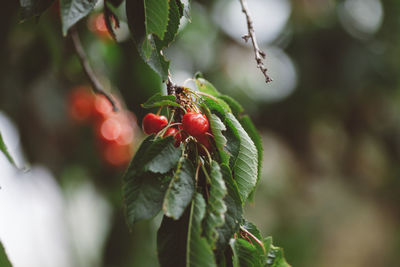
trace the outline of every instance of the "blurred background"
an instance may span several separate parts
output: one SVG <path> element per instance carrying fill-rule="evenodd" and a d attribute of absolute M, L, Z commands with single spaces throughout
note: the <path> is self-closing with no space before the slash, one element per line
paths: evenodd
<path fill-rule="evenodd" d="M 252 117 L 262 136 L 264 147 L 264 160 L 262 176 L 253 203 L 246 206 L 246 217 L 257 225 L 265 236 L 273 235 L 275 244 L 284 248 L 288 262 L 297 267 L 376 266 L 398 266 L 400 245 L 400 2 L 396 0 L 248 0 L 258 39 L 267 54 L 266 64 L 274 81 L 267 85 L 256 66 L 251 46 L 240 38 L 246 31 L 246 23 L 237 0 L 192 0 L 191 21 L 182 20 L 179 36 L 167 52 L 174 81 L 181 84 L 198 70 L 221 91 L 238 99 Z M 158 266 L 156 255 L 156 233 L 161 217 L 138 223 L 130 233 L 124 219 L 121 192 L 123 170 L 143 136 L 140 129 L 141 120 L 146 111 L 139 106 L 154 93 L 164 89 L 158 76 L 142 62 L 130 38 L 121 7 L 121 28 L 117 31 L 118 43 L 112 41 L 106 32 L 101 14 L 101 2 L 89 19 L 79 22 L 79 31 L 92 65 L 101 80 L 117 99 L 122 111 L 119 115 L 112 114 L 103 99 L 93 96 L 70 43 L 62 37 L 57 6 L 53 6 L 39 19 L 19 23 L 18 1 L 6 1 L 0 11 L 0 130 L 21 171 L 14 168 L 0 154 L 0 239 L 16 267 Z"/>

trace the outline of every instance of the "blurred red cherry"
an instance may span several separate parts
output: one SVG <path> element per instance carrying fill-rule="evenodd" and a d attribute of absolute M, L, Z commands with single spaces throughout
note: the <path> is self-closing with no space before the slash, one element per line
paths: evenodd
<path fill-rule="evenodd" d="M 96 34 L 100 39 L 105 40 L 110 40 L 112 39 L 108 31 L 103 13 L 97 13 L 99 14 L 94 14 L 90 16 L 88 22 L 88 26 L 89 30 Z"/>
<path fill-rule="evenodd" d="M 86 87 L 81 86 L 74 89 L 73 92 L 69 95 L 68 102 L 68 113 L 72 119 L 78 122 L 85 122 L 89 120 L 92 116 L 94 96 Z"/>

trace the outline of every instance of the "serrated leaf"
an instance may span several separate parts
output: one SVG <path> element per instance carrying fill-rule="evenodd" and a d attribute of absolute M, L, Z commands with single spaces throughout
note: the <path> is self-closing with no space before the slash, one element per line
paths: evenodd
<path fill-rule="evenodd" d="M 289 265 L 284 257 L 284 253 L 282 248 L 276 247 L 272 244 L 272 237 L 268 237 L 263 240 L 264 245 L 267 250 L 267 254 L 266 265 L 264 266 L 271 267 L 289 267 L 292 265 Z"/>
<path fill-rule="evenodd" d="M 223 177 L 227 190 L 227 194 L 224 199 L 225 205 L 227 206 L 227 210 L 225 213 L 225 222 L 222 226 L 217 228 L 218 232 L 217 250 L 221 251 L 221 250 L 225 249 L 234 233 L 238 231 L 240 224 L 242 220 L 242 203 L 240 197 L 239 191 L 236 183 L 232 177 L 231 171 L 228 166 L 221 164 L 221 170 Z"/>
<path fill-rule="evenodd" d="M 195 186 L 195 171 L 193 166 L 189 159 L 182 157 L 179 162 L 176 170 L 164 198 L 163 207 L 164 212 L 166 216 L 171 217 L 176 220 L 180 218 L 188 205 L 191 201 L 193 197 Z"/>
<path fill-rule="evenodd" d="M 20 17 L 21 15 L 21 20 L 25 20 L 30 18 L 33 17 L 39 16 L 47 9 L 51 6 L 54 1 L 55 0 L 19 0 L 21 8 L 21 10 Z"/>
<path fill-rule="evenodd" d="M 228 104 L 231 109 L 232 113 L 236 116 L 235 117 L 239 119 L 241 113 L 245 111 L 244 110 L 242 106 L 234 99 L 231 97 L 227 95 L 219 95 L 218 98 L 222 100 L 226 103 Z"/>
<path fill-rule="evenodd" d="M 176 103 L 176 97 L 173 95 L 169 95 L 165 96 L 160 93 L 157 93 L 151 97 L 144 103 L 141 106 L 144 108 L 151 108 L 163 106 L 173 106 L 180 107 L 180 105 Z"/>
<path fill-rule="evenodd" d="M 215 244 L 218 238 L 218 233 L 217 228 L 223 225 L 225 221 L 225 213 L 227 210 L 224 200 L 223 200 L 227 193 L 227 189 L 222 175 L 220 167 L 216 161 L 212 161 L 210 168 L 210 177 L 211 181 L 210 186 L 210 196 L 208 200 L 207 213 L 204 222 L 204 229 L 205 235 L 209 243 L 214 250 Z"/>
<path fill-rule="evenodd" d="M 210 95 L 216 97 L 217 97 L 221 94 L 218 91 L 210 82 L 203 78 L 196 78 L 195 81 L 199 91 Z"/>
<path fill-rule="evenodd" d="M 15 163 L 8 150 L 4 142 L 0 131 L 0 150 L 6 157 L 11 164 L 15 165 Z"/>
<path fill-rule="evenodd" d="M 145 15 L 146 35 L 153 34 L 157 35 L 161 40 L 164 39 L 164 35 L 167 29 L 168 21 L 168 15 L 169 11 L 168 0 L 144 0 L 145 10 Z"/>
<path fill-rule="evenodd" d="M 12 267 L 12 265 L 9 260 L 5 250 L 1 242 L 0 243 L 0 266 L 3 267 Z"/>
<path fill-rule="evenodd" d="M 186 259 L 186 267 L 212 267 L 216 266 L 214 255 L 212 250 L 210 246 L 205 238 L 201 236 L 202 232 L 202 221 L 205 215 L 206 203 L 200 193 L 196 193 L 193 201 L 192 201 L 188 232 L 187 242 Z"/>
<path fill-rule="evenodd" d="M 162 205 L 165 193 L 167 189 L 170 178 L 168 177 L 163 177 L 160 175 L 148 172 L 144 173 L 135 173 L 131 177 L 131 179 L 124 184 L 124 197 L 126 208 L 126 213 L 128 225 L 131 227 L 138 221 L 152 218 L 162 209 Z"/>
<path fill-rule="evenodd" d="M 162 267 L 169 267 L 186 266 L 186 257 L 187 237 L 189 220 L 190 212 L 190 208 L 188 208 L 180 219 L 176 221 L 168 217 L 164 216 L 159 229 L 157 233 L 157 251 L 159 262 Z"/>
<path fill-rule="evenodd" d="M 257 149 L 258 159 L 258 172 L 256 186 L 257 186 L 261 176 L 261 172 L 263 157 L 263 149 L 262 140 L 256 128 L 252 122 L 249 116 L 246 115 L 241 117 L 239 121 L 254 143 Z M 255 189 L 256 188 L 254 188 L 249 197 L 250 200 L 252 200 L 254 195 Z"/>
<path fill-rule="evenodd" d="M 259 240 L 261 241 L 263 240 L 262 236 L 260 232 L 254 224 L 246 220 L 244 220 L 244 222 L 242 226 L 245 229 L 249 232 Z M 252 245 L 257 249 L 259 253 L 266 256 L 266 249 L 264 246 L 264 248 L 258 243 L 254 241 L 252 237 L 247 237 L 252 241 Z"/>
<path fill-rule="evenodd" d="M 239 238 L 237 239 L 231 239 L 230 244 L 231 247 L 233 252 L 233 266 L 236 267 L 257 267 L 264 266 L 263 262 L 264 256 L 259 254 L 257 249 L 250 243 L 246 240 Z"/>
<path fill-rule="evenodd" d="M 181 4 L 178 0 L 170 0 L 169 3 L 169 13 L 167 30 L 166 31 L 163 39 L 156 38 L 155 41 L 157 45 L 157 47 L 161 48 L 165 48 L 169 46 L 174 40 L 179 28 L 180 20 L 180 19 L 182 15 L 180 12 L 179 7 Z"/>
<path fill-rule="evenodd" d="M 225 118 L 225 114 L 228 112 L 231 112 L 229 106 L 221 100 L 217 99 L 213 99 L 206 96 L 202 96 L 202 103 L 204 104 L 210 109 L 211 113 L 217 114 L 217 115 L 223 119 Z"/>
<path fill-rule="evenodd" d="M 229 155 L 227 151 L 225 151 L 226 143 L 227 145 L 227 140 L 223 134 L 221 133 L 226 130 L 225 126 L 217 115 L 211 113 L 207 106 L 205 105 L 200 106 L 202 107 L 204 113 L 207 117 L 209 121 L 211 131 L 213 135 L 215 143 L 216 143 L 217 150 L 220 157 L 220 162 L 228 164 L 229 162 Z"/>
<path fill-rule="evenodd" d="M 172 137 L 154 139 L 154 136 L 148 136 L 142 143 L 131 162 L 129 167 L 124 176 L 123 192 L 125 203 L 127 220 L 130 227 L 139 220 L 148 219 L 156 215 L 161 208 L 165 193 L 168 187 L 169 180 L 168 176 L 162 176 L 155 173 L 164 174 L 171 170 L 177 163 L 181 153 L 181 148 L 174 148 L 174 138 Z"/>
<path fill-rule="evenodd" d="M 64 36 L 66 36 L 69 29 L 74 25 L 80 20 L 89 14 L 93 9 L 97 2 L 97 0 L 60 0 L 60 10 L 62 25 L 62 31 Z"/>
<path fill-rule="evenodd" d="M 165 81 L 168 77 L 169 63 L 164 57 L 161 53 L 161 47 L 157 46 L 154 40 L 153 35 L 147 26 L 146 21 L 150 18 L 146 16 L 145 9 L 149 11 L 154 4 L 158 0 L 152 0 L 151 5 L 147 2 L 141 1 L 131 0 L 126 2 L 126 12 L 128 25 L 137 48 L 140 55 L 145 62 L 147 64 Z M 167 20 L 165 26 L 165 30 L 168 22 L 168 0 L 163 0 L 162 0 L 160 6 L 163 6 L 165 3 L 167 1 Z M 158 12 L 152 14 L 152 17 L 156 20 Z"/>
<path fill-rule="evenodd" d="M 257 150 L 253 142 L 247 133 L 243 128 L 236 118 L 230 113 L 226 113 L 225 124 L 229 123 L 233 130 L 237 131 L 240 138 L 240 144 L 238 153 L 233 165 L 233 176 L 238 186 L 243 204 L 247 199 L 249 195 L 253 190 L 257 182 L 258 171 L 258 155 Z"/>

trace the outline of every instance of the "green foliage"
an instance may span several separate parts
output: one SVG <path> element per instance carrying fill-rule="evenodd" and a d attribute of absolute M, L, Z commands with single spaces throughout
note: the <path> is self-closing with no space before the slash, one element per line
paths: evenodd
<path fill-rule="evenodd" d="M 179 162 L 173 178 L 170 183 L 164 200 L 163 207 L 164 212 L 166 216 L 171 217 L 176 220 L 180 218 L 184 211 L 191 201 L 194 193 L 194 180 L 195 172 L 192 163 L 186 157 L 182 157 Z"/>
<path fill-rule="evenodd" d="M 174 106 L 179 107 L 179 104 L 176 103 L 176 97 L 171 95 L 165 96 L 161 95 L 161 93 L 158 93 L 156 94 L 150 98 L 144 103 L 142 105 L 143 108 L 151 108 L 165 106 Z"/>
<path fill-rule="evenodd" d="M 223 200 L 227 193 L 227 189 L 218 163 L 216 161 L 212 161 L 210 168 L 211 168 L 210 173 L 210 194 L 209 201 L 207 207 L 207 212 L 204 224 L 205 231 L 205 235 L 212 248 L 215 248 L 215 244 L 218 238 L 218 233 L 217 228 L 223 226 L 225 219 L 225 213 L 227 209 L 225 202 Z"/>
<path fill-rule="evenodd" d="M 192 203 L 189 224 L 187 243 L 186 258 L 186 267 L 200 267 L 207 266 L 211 267 L 216 266 L 215 259 L 210 245 L 205 237 L 202 237 L 202 221 L 205 215 L 206 208 L 206 204 L 201 194 L 197 193 L 196 194 Z"/>
<path fill-rule="evenodd" d="M 4 142 L 0 131 L 0 151 L 6 156 L 10 163 L 11 163 L 15 165 L 15 163 L 13 159 L 8 151 L 8 150 Z"/>
<path fill-rule="evenodd" d="M 1 242 L 0 243 L 0 266 L 3 267 L 12 267 L 12 266 L 8 258 L 5 250 Z"/>
<path fill-rule="evenodd" d="M 97 2 L 97 0 L 88 1 L 86 0 L 60 0 L 60 10 L 62 25 L 62 31 L 64 36 L 66 36 L 69 29 L 73 26 L 80 20 L 88 15 L 93 9 Z"/>
<path fill-rule="evenodd" d="M 55 0 L 19 0 L 20 6 L 21 6 L 21 10 L 20 17 L 21 15 L 21 20 L 25 20 L 34 17 L 39 16 L 46 10 L 51 6 L 54 1 Z"/>

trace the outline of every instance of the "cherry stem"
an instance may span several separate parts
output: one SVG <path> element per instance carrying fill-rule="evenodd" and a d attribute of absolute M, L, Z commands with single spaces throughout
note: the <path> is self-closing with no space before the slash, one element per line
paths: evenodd
<path fill-rule="evenodd" d="M 249 236 L 261 246 L 264 252 L 265 254 L 266 252 L 266 251 L 263 243 L 256 237 L 246 229 L 242 226 L 240 226 L 240 230 L 245 233 Z"/>

